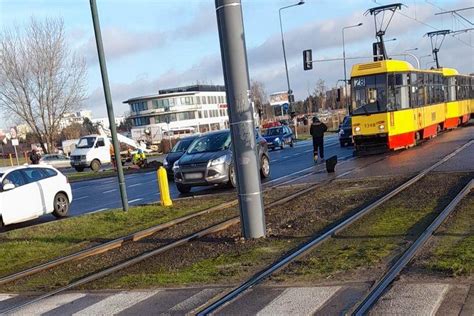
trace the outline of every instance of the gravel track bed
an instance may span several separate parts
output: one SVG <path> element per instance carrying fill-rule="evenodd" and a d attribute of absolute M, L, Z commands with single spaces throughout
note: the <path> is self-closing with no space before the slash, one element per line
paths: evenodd
<path fill-rule="evenodd" d="M 67 285 L 72 281 L 76 280 L 120 263 L 144 253 L 165 245 L 212 225 L 234 217 L 238 215 L 238 207 L 231 207 L 200 216 L 154 234 L 138 241 L 131 243 L 126 243 L 122 247 L 110 250 L 110 251 L 74 262 L 67 263 L 40 273 L 6 284 L 0 287 L 0 292 L 39 292 L 51 290 L 55 288 Z M 271 190 L 264 193 L 264 201 L 272 202 L 302 189 L 299 185 Z M 200 203 L 198 198 L 195 203 Z"/>
<path fill-rule="evenodd" d="M 452 173 L 446 174 L 437 173 L 428 175 L 390 200 L 374 210 L 336 236 L 328 240 L 323 244 L 301 258 L 295 261 L 271 278 L 269 283 L 275 284 L 298 285 L 330 284 L 336 282 L 351 282 L 372 281 L 378 279 L 386 270 L 389 264 L 398 258 L 416 239 L 421 233 L 473 177 L 474 173 Z"/>
<path fill-rule="evenodd" d="M 210 235 L 178 248 L 142 262 L 112 275 L 84 286 L 85 289 L 122 288 L 141 288 L 161 286 L 176 286 L 228 284 L 238 282 L 247 277 L 319 231 L 338 220 L 352 211 L 397 185 L 403 179 L 387 178 L 358 180 L 338 180 L 325 186 L 319 187 L 294 200 L 273 208 L 266 211 L 268 237 L 263 239 L 245 241 L 241 237 L 239 225 L 235 225 L 224 231 Z"/>

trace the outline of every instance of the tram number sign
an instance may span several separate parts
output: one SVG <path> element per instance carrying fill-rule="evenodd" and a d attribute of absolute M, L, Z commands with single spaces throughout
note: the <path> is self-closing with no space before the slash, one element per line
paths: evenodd
<path fill-rule="evenodd" d="M 365 87 L 366 84 L 365 79 L 366 78 L 355 78 L 353 79 L 354 87 Z"/>

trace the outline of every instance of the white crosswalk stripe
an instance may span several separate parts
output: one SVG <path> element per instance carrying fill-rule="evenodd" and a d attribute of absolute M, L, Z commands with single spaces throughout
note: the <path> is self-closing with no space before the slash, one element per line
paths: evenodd
<path fill-rule="evenodd" d="M 335 286 L 333 287 L 298 288 L 289 288 L 284 291 L 260 311 L 257 315 L 261 316 L 290 315 L 309 315 L 313 313 L 318 309 L 338 291 L 341 287 Z"/>
<path fill-rule="evenodd" d="M 172 307 L 169 311 L 172 312 L 178 312 L 182 311 L 184 312 L 189 311 L 197 307 L 207 300 L 214 296 L 216 294 L 222 290 L 219 289 L 205 289 L 201 291 Z"/>
<path fill-rule="evenodd" d="M 0 302 L 10 299 L 16 296 L 15 294 L 0 294 Z"/>
<path fill-rule="evenodd" d="M 392 289 L 390 289 L 388 293 L 381 298 L 370 313 L 370 315 L 435 315 L 449 289 L 449 284 L 408 284 L 396 283 Z"/>
<path fill-rule="evenodd" d="M 153 296 L 159 292 L 158 289 L 157 291 L 137 292 L 124 292 L 110 296 L 72 315 L 82 316 L 97 315 L 95 316 L 104 315 L 114 315 L 143 301 Z"/>
<path fill-rule="evenodd" d="M 65 294 L 57 296 L 54 296 L 28 306 L 11 314 L 12 315 L 24 316 L 28 316 L 41 315 L 59 307 L 77 300 L 87 295 L 83 293 L 68 293 L 70 294 Z"/>

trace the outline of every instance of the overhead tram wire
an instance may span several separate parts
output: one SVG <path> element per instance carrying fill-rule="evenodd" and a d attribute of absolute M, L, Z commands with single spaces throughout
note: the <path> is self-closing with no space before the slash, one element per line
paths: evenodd
<path fill-rule="evenodd" d="M 438 31 L 439 29 L 423 21 L 417 19 L 405 14 L 400 11 L 397 11 L 395 12 L 407 18 L 417 22 L 421 24 L 431 28 Z M 474 48 L 474 46 L 467 42 L 459 38 L 454 35 L 450 34 L 451 36 L 462 43 L 471 48 Z M 373 0 L 374 3 L 383 5 L 376 0 Z"/>

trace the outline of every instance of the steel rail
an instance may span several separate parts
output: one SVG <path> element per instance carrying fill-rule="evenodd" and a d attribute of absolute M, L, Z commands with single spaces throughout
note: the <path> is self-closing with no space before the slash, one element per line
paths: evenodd
<path fill-rule="evenodd" d="M 247 290 L 256 285 L 294 260 L 332 236 L 336 234 L 368 213 L 377 207 L 424 177 L 428 173 L 447 161 L 472 144 L 474 140 L 471 140 L 453 152 L 429 167 L 425 169 L 401 185 L 382 197 L 343 221 L 337 225 L 318 236 L 313 238 L 297 248 L 296 250 L 261 271 L 237 287 L 231 290 L 219 299 L 211 303 L 196 313 L 201 316 L 210 314 L 226 304 L 228 304 Z"/>
<path fill-rule="evenodd" d="M 403 254 L 397 261 L 365 297 L 359 305 L 355 309 L 352 315 L 359 316 L 366 315 L 368 312 L 402 270 L 411 260 L 424 245 L 434 232 L 445 220 L 452 212 L 461 201 L 474 187 L 474 180 L 471 180 L 456 196 L 436 218 L 431 224 L 407 250 Z"/>
<path fill-rule="evenodd" d="M 120 247 L 126 242 L 130 242 L 139 240 L 160 231 L 199 216 L 221 209 L 236 205 L 237 200 L 232 200 L 207 209 L 149 228 L 108 242 L 52 261 L 5 277 L 0 279 L 0 285 L 17 280 L 22 278 L 57 266 L 71 261 L 83 259 L 90 256 L 102 253 Z M 13 312 L 24 307 L 72 288 L 95 280 L 139 262 L 155 255 L 182 245 L 187 242 L 203 236 L 226 228 L 240 222 L 239 215 L 219 224 L 211 226 L 189 236 L 131 259 L 120 264 L 94 274 L 56 290 L 43 295 L 23 304 L 4 311 L 0 311 L 0 314 Z M 309 186 L 290 195 L 269 203 L 266 208 L 274 207 L 292 200 L 314 189 L 332 182 L 339 178 L 357 170 L 362 169 L 374 163 L 387 158 L 385 157 L 367 165 L 355 168 L 336 177 Z"/>
<path fill-rule="evenodd" d="M 90 256 L 100 254 L 116 248 L 120 247 L 127 242 L 137 241 L 160 231 L 171 227 L 189 220 L 209 213 L 215 211 L 223 209 L 237 205 L 238 201 L 236 199 L 231 201 L 222 203 L 213 207 L 187 215 L 161 224 L 130 234 L 126 236 L 120 237 L 108 242 L 70 254 L 36 266 L 10 275 L 0 278 L 0 285 L 11 282 L 36 273 L 58 266 L 58 265 L 73 261 L 83 259 Z"/>
<path fill-rule="evenodd" d="M 207 209 L 190 214 L 146 229 L 135 232 L 126 236 L 120 237 L 105 243 L 70 254 L 50 261 L 0 278 L 0 285 L 8 283 L 55 267 L 66 263 L 83 259 L 109 251 L 120 247 L 129 242 L 134 242 L 140 240 L 165 229 L 169 228 L 197 217 L 216 211 L 236 206 L 239 200 L 235 199 L 228 202 L 225 202 Z M 267 204 L 265 207 L 268 208 L 283 204 L 296 198 L 318 187 L 325 185 L 338 178 L 326 180 L 320 183 L 314 184 L 306 188 Z M 278 184 L 265 190 L 268 191 L 282 184 Z M 360 167 L 353 170 L 358 170 Z M 348 175 L 346 173 L 341 175 Z"/>
<path fill-rule="evenodd" d="M 203 236 L 223 230 L 238 223 L 240 218 L 235 217 L 234 218 L 227 220 L 190 235 L 158 248 L 116 265 L 73 282 L 65 286 L 47 293 L 35 298 L 32 300 L 5 310 L 0 311 L 0 315 L 9 314 L 18 311 L 25 307 L 65 291 L 90 282 L 106 276 L 110 274 L 131 266 L 151 257 L 180 246 Z"/>

